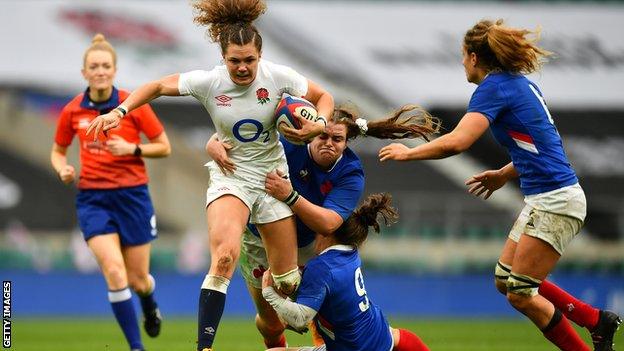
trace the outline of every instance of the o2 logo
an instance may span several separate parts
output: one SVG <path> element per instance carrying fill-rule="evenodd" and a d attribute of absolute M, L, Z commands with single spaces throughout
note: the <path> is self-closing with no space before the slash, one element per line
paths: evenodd
<path fill-rule="evenodd" d="M 270 141 L 270 136 L 269 131 L 265 131 L 262 124 L 258 121 L 254 119 L 242 119 L 234 124 L 232 131 L 235 138 L 241 142 L 246 143 L 255 141 L 262 137 L 262 143 L 266 143 Z M 244 125 L 246 130 L 248 128 L 247 124 L 253 125 L 255 128 L 255 132 L 250 136 L 248 132 L 244 137 L 241 133 L 241 129 Z"/>
<path fill-rule="evenodd" d="M 355 286 L 358 296 L 363 297 L 364 297 L 363 301 L 358 304 L 360 311 L 364 312 L 368 310 L 370 306 L 368 296 L 367 298 L 366 292 L 367 294 L 364 284 L 363 276 L 360 267 L 358 267 L 355 272 Z"/>

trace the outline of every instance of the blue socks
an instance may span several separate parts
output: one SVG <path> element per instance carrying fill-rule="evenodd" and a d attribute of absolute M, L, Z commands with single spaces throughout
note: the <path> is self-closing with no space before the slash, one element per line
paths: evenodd
<path fill-rule="evenodd" d="M 115 316 L 129 344 L 131 349 L 143 349 L 138 323 L 133 303 L 131 299 L 131 294 L 130 289 L 126 287 L 124 289 L 108 292 L 108 298 L 111 304 Z"/>
<path fill-rule="evenodd" d="M 215 338 L 217 329 L 224 310 L 226 295 L 230 280 L 224 277 L 207 275 L 204 280 L 200 294 L 198 313 L 198 350 L 202 350 L 205 348 L 211 348 Z"/>
<path fill-rule="evenodd" d="M 148 277 L 151 283 L 151 287 L 149 292 L 147 294 L 143 295 L 136 293 L 139 297 L 143 313 L 146 314 L 155 310 L 158 306 L 154 299 L 155 281 L 151 273 Z"/>

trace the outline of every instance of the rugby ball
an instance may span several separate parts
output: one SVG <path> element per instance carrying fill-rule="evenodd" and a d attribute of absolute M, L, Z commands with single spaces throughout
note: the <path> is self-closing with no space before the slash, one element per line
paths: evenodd
<path fill-rule="evenodd" d="M 295 117 L 296 114 L 308 120 L 315 121 L 317 117 L 317 112 L 315 106 L 307 100 L 284 93 L 275 111 L 275 123 L 277 128 L 281 133 L 281 128 L 285 126 L 296 129 L 301 129 L 301 122 Z M 288 140 L 295 144 L 304 144 L 302 143 Z"/>

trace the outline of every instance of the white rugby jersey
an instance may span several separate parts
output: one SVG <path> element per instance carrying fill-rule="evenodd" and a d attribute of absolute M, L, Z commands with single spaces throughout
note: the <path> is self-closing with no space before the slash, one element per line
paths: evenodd
<path fill-rule="evenodd" d="M 285 92 L 295 96 L 305 96 L 308 89 L 307 79 L 291 68 L 260 59 L 255 80 L 249 86 L 240 86 L 233 83 L 225 65 L 217 66 L 210 71 L 198 70 L 180 74 L 178 88 L 181 95 L 192 95 L 202 103 L 210 115 L 218 133 L 219 139 L 233 146 L 227 154 L 237 167 L 235 177 L 263 183 L 267 173 L 279 168 L 286 172 L 288 170 L 283 148 L 280 142 L 275 124 L 274 112 L 281 96 Z M 209 169 L 218 171 L 218 167 L 213 164 Z"/>

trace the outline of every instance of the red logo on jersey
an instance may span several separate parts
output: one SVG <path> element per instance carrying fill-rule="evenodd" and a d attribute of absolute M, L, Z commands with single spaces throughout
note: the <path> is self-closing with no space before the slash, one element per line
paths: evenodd
<path fill-rule="evenodd" d="M 260 104 L 264 104 L 270 101 L 269 94 L 268 90 L 265 88 L 259 88 L 256 92 L 259 105 Z"/>
<path fill-rule="evenodd" d="M 215 97 L 215 98 L 218 102 L 217 101 L 217 106 L 224 106 L 228 107 L 232 105 L 229 103 L 232 99 L 232 98 L 226 95 L 220 95 Z"/>
<path fill-rule="evenodd" d="M 325 181 L 327 182 L 322 183 L 320 187 L 320 190 L 323 195 L 327 195 L 332 189 L 333 188 L 333 184 L 329 181 Z"/>

